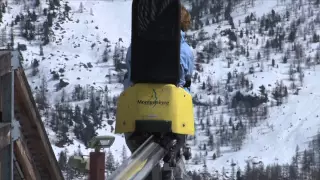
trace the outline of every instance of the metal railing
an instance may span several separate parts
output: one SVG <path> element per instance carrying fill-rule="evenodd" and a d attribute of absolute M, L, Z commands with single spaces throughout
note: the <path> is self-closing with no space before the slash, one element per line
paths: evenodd
<path fill-rule="evenodd" d="M 154 141 L 154 137 L 150 136 L 130 157 L 107 178 L 109 180 L 141 180 L 145 178 L 148 174 L 152 172 L 154 168 L 158 165 L 161 160 L 165 155 L 166 151 L 164 148 Z M 181 159 L 177 164 L 180 170 L 181 179 L 187 180 L 191 179 L 187 174 L 185 167 L 184 161 Z M 157 180 L 161 178 L 153 176 L 152 179 Z M 171 167 L 163 168 L 170 171 Z M 159 172 L 158 171 L 160 177 L 160 170 Z"/>

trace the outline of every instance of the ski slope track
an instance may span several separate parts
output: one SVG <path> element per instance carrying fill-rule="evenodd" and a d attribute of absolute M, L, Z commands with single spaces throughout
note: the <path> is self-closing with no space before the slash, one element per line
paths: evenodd
<path fill-rule="evenodd" d="M 61 68 L 65 69 L 63 79 L 70 84 L 63 89 L 67 94 L 71 93 L 75 85 L 79 84 L 83 86 L 89 85 L 102 90 L 107 83 L 105 75 L 111 72 L 115 78 L 117 72 L 114 70 L 112 58 L 106 63 L 102 63 L 102 55 L 107 43 L 102 40 L 106 37 L 110 42 L 112 52 L 116 43 L 127 48 L 130 44 L 131 24 L 131 1 L 82 1 L 84 9 L 80 13 L 79 8 L 81 1 L 73 0 L 67 2 L 71 8 L 70 19 L 60 23 L 58 28 L 53 28 L 55 41 L 43 47 L 44 56 L 39 56 L 39 41 L 28 42 L 17 36 L 15 41 L 27 45 L 28 49 L 22 52 L 25 60 L 24 64 L 30 85 L 34 90 L 40 83 L 43 75 L 48 81 L 49 104 L 53 105 L 61 94 L 63 90 L 55 91 L 57 81 L 53 81 L 50 71 L 57 71 Z M 294 95 L 294 91 L 289 90 L 289 98 L 282 105 L 270 107 L 267 119 L 248 131 L 246 138 L 240 150 L 235 152 L 228 147 L 221 147 L 221 156 L 212 161 L 212 156 L 215 150 L 209 151 L 205 159 L 208 171 L 222 177 L 221 172 L 223 167 L 225 172 L 231 172 L 231 160 L 243 169 L 247 161 L 254 162 L 262 162 L 266 164 L 281 163 L 289 163 L 297 145 L 303 150 L 307 147 L 307 142 L 319 131 L 320 105 L 320 85 L 318 81 L 320 77 L 320 66 L 316 65 L 309 68 L 303 66 L 304 72 L 304 80 L 302 84 L 296 82 L 300 89 L 298 95 Z M 216 33 L 216 42 L 222 42 L 223 52 L 213 59 L 207 64 L 203 64 L 203 72 L 199 73 L 201 80 L 193 83 L 191 90 L 193 94 L 201 95 L 202 100 L 214 100 L 214 95 L 201 90 L 202 81 L 206 81 L 209 76 L 213 83 L 226 81 L 228 72 L 236 70 L 245 73 L 249 81 L 253 82 L 254 88 L 248 94 L 254 93 L 259 94 L 259 86 L 264 85 L 271 100 L 271 92 L 277 81 L 281 81 L 289 87 L 288 72 L 289 64 L 281 64 L 282 54 L 271 53 L 270 59 L 275 59 L 278 68 L 271 66 L 271 60 L 265 60 L 263 73 L 256 67 L 258 62 L 255 58 L 258 51 L 262 52 L 260 42 L 265 42 L 265 38 L 256 33 L 256 37 L 259 41 L 259 45 L 255 45 L 255 41 L 248 38 L 240 39 L 240 44 L 248 43 L 249 47 L 250 57 L 238 56 L 240 57 L 231 56 L 235 62 L 228 68 L 226 59 L 231 53 L 227 50 L 228 46 L 227 37 L 219 35 L 221 30 L 231 28 L 226 21 L 220 23 L 206 26 L 202 29 L 207 32 L 209 37 Z M 245 29 L 244 18 L 254 12 L 258 18 L 274 9 L 277 12 L 285 13 L 287 4 L 292 2 L 288 0 L 281 4 L 276 0 L 256 0 L 254 6 L 248 6 L 246 12 L 240 6 L 231 13 L 237 30 Z M 63 148 L 52 146 L 57 156 L 64 149 L 68 149 L 68 155 L 73 154 L 80 147 L 83 154 L 91 152 L 79 141 L 72 137 L 74 143 Z M 196 143 L 190 141 L 193 155 L 202 156 L 205 152 L 199 150 L 198 145 L 206 142 L 208 139 L 197 125 Z M 110 149 L 116 156 L 115 158 L 120 162 L 121 150 L 125 143 L 123 135 L 117 135 L 114 145 Z M 23 9 L 21 3 L 19 6 L 10 0 L 8 4 L 11 9 L 9 13 L 4 14 L 4 25 Z M 33 59 L 40 59 L 40 73 L 36 76 L 31 76 L 32 71 L 30 66 Z M 121 83 L 110 83 L 108 87 L 111 95 L 116 95 L 120 93 L 123 87 Z M 196 166 L 191 159 L 187 164 L 188 170 L 203 171 L 203 161 Z M 313 56 L 320 43 L 314 43 L 305 48 L 305 54 Z M 111 126 L 104 121 L 105 127 L 97 131 L 99 135 L 112 135 Z M 213 113 L 206 112 L 211 119 L 219 117 L 224 106 L 214 107 Z M 50 141 L 55 142 L 55 133 L 47 126 Z M 203 41 L 194 50 L 194 54 L 202 50 L 207 42 Z M 254 74 L 248 74 L 249 69 L 252 65 L 256 69 Z M 84 68 L 81 64 L 91 63 L 93 68 Z M 84 102 L 70 102 L 70 104 L 83 106 Z M 224 113 L 225 122 L 228 123 L 229 115 Z M 303 44 L 302 37 L 298 35 L 297 40 Z M 197 34 L 201 31 L 194 31 L 187 34 Z M 291 43 L 286 43 L 284 47 L 291 47 Z M 211 127 L 213 133 L 218 127 Z M 306 22 L 315 18 L 310 16 Z M 43 116 L 43 122 L 48 121 Z M 201 119 L 196 119 L 198 125 Z M 284 24 L 289 27 L 290 22 Z M 43 0 L 42 7 L 46 6 Z M 237 64 L 245 64 L 238 67 Z M 220 97 L 224 96 L 221 91 Z M 93 43 L 97 44 L 91 48 Z M 315 10 L 314 15 L 319 11 Z M 57 18 L 53 23 L 57 23 Z M 239 19 L 242 23 L 238 24 Z"/>

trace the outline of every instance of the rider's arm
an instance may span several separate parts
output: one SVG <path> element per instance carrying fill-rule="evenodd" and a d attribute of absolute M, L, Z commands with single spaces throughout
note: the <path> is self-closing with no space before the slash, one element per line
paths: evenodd
<path fill-rule="evenodd" d="M 132 84 L 130 80 L 131 78 L 131 44 L 128 48 L 126 56 L 126 65 L 127 71 L 124 77 L 124 83 L 123 81 L 124 86 L 124 90 L 125 89 L 131 85 Z"/>
<path fill-rule="evenodd" d="M 193 69 L 193 55 L 189 46 L 183 45 L 183 46 L 181 49 L 180 60 L 180 64 L 182 73 L 180 73 L 180 82 L 183 87 L 187 87 L 189 88 L 191 84 L 191 77 Z"/>

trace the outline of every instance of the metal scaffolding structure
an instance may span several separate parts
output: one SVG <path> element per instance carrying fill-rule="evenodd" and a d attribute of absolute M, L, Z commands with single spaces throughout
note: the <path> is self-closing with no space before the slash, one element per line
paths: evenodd
<path fill-rule="evenodd" d="M 14 167 L 13 154 L 13 150 L 14 146 L 13 143 L 19 135 L 19 130 L 17 130 L 19 124 L 13 122 L 15 121 L 14 116 L 14 70 L 18 68 L 20 63 L 18 58 L 17 51 L 14 51 L 12 59 L 5 58 L 0 61 L 0 78 L 1 100 L 2 113 L 1 117 L 0 126 L 6 132 L 2 138 L 4 139 L 6 144 L 2 144 L 3 148 L 1 150 L 1 162 L 0 179 L 5 180 L 12 180 L 14 177 L 13 171 Z"/>
<path fill-rule="evenodd" d="M 38 112 L 26 77 L 20 63 L 22 57 L 19 51 L 4 50 L 0 50 L 0 180 L 14 180 L 18 179 L 31 180 L 62 180 L 64 179 L 60 170 L 42 122 L 39 112 Z"/>

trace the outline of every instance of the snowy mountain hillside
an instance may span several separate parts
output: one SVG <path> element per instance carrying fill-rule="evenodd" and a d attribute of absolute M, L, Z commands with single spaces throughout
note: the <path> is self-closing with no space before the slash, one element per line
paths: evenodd
<path fill-rule="evenodd" d="M 236 175 L 234 168 L 239 168 L 239 172 L 248 173 L 248 166 L 290 163 L 298 147 L 302 151 L 309 147 L 308 143 L 318 132 L 320 108 L 319 95 L 320 86 L 318 82 L 320 66 L 320 21 L 319 0 L 236 0 L 232 1 L 212 0 L 189 0 L 183 2 L 190 10 L 193 20 L 193 29 L 187 33 L 187 38 L 195 53 L 195 69 L 191 90 L 193 95 L 197 134 L 193 137 L 188 137 L 193 153 L 193 159 L 186 163 L 188 169 L 192 172 L 195 180 L 199 173 L 212 179 L 232 179 Z M 10 34 L 10 38 L 2 38 L 3 45 L 10 44 L 14 38 L 15 47 L 21 49 L 24 59 L 23 63 L 39 109 L 43 116 L 52 145 L 63 170 L 69 173 L 63 158 L 66 152 L 68 157 L 75 153 L 88 154 L 90 150 L 85 148 L 88 141 L 96 134 L 103 135 L 113 134 L 116 99 L 123 87 L 121 83 L 125 72 L 123 64 L 130 38 L 131 18 L 131 1 L 61 1 L 55 0 L 50 3 L 43 1 L 8 1 L 3 14 L 2 31 Z M 112 171 L 122 159 L 130 155 L 122 135 L 116 135 L 116 141 L 108 153 L 108 172 Z"/>
<path fill-rule="evenodd" d="M 231 14 L 234 23 L 229 23 L 229 27 L 222 23 L 210 25 L 210 16 L 204 14 L 202 20 L 207 26 L 199 30 L 198 39 L 203 39 L 202 43 L 197 43 L 198 60 L 199 64 L 196 68 L 201 71 L 194 81 L 199 83 L 198 87 L 194 85 L 192 90 L 196 98 L 204 106 L 195 108 L 198 122 L 198 132 L 195 138 L 190 138 L 190 144 L 194 145 L 195 158 L 189 164 L 190 168 L 200 171 L 217 172 L 216 176 L 222 176 L 221 172 L 228 174 L 235 165 L 244 168 L 248 162 L 256 164 L 290 163 L 297 147 L 303 150 L 308 147 L 308 142 L 318 131 L 319 97 L 316 93 L 319 88 L 317 69 L 319 71 L 319 27 L 319 11 L 313 2 L 293 1 L 254 1 L 254 5 L 246 1 L 238 4 Z M 223 31 L 230 28 L 232 33 Z M 229 36 L 223 36 L 223 32 Z"/>
<path fill-rule="evenodd" d="M 76 1 L 66 2 L 60 1 L 60 5 L 52 8 L 44 2 L 35 10 L 36 20 L 30 23 L 35 27 L 24 31 L 27 27 L 28 21 L 28 13 L 26 9 L 30 8 L 30 14 L 33 14 L 32 3 L 24 2 L 8 1 L 8 8 L 10 12 L 4 15 L 4 24 L 11 24 L 11 20 L 18 21 L 11 30 L 17 35 L 14 40 L 23 50 L 21 51 L 24 58 L 23 64 L 30 84 L 34 91 L 36 100 L 40 110 L 43 110 L 43 119 L 47 127 L 47 131 L 53 144 L 53 148 L 57 156 L 62 150 L 67 149 L 69 156 L 80 148 L 83 154 L 88 154 L 89 150 L 87 150 L 83 144 L 83 139 L 90 140 L 94 133 L 101 135 L 107 135 L 111 134 L 111 126 L 106 123 L 113 123 L 114 116 L 104 114 L 105 117 L 98 117 L 102 128 L 96 129 L 89 120 L 83 125 L 73 124 L 72 120 L 68 122 L 64 118 L 69 115 L 64 112 L 73 109 L 77 104 L 79 108 L 73 112 L 83 111 L 83 108 L 87 102 L 92 102 L 97 100 L 95 96 L 100 96 L 103 101 L 104 111 L 109 112 L 115 102 L 113 98 L 122 91 L 122 84 L 117 82 L 122 80 L 122 75 L 116 72 L 114 66 L 115 56 L 113 52 L 116 50 L 119 54 L 119 60 L 123 60 L 130 39 L 131 13 L 131 1 L 118 2 L 104 1 L 88 1 L 84 2 Z M 121 135 L 116 135 L 116 143 L 112 146 L 111 150 L 115 155 L 120 154 L 125 144 Z M 49 18 L 52 22 L 48 35 L 49 43 L 44 45 L 45 22 L 50 23 Z M 78 132 L 83 131 L 81 140 L 73 133 L 78 128 Z M 35 37 L 29 42 L 26 37 Z M 66 16 L 66 6 L 70 9 Z M 89 101 L 91 96 L 94 101 Z M 62 113 L 56 112 L 58 111 L 65 111 Z M 65 146 L 67 140 L 69 145 Z M 62 130 L 65 126 L 67 129 Z M 25 45 L 27 49 L 23 49 Z"/>

